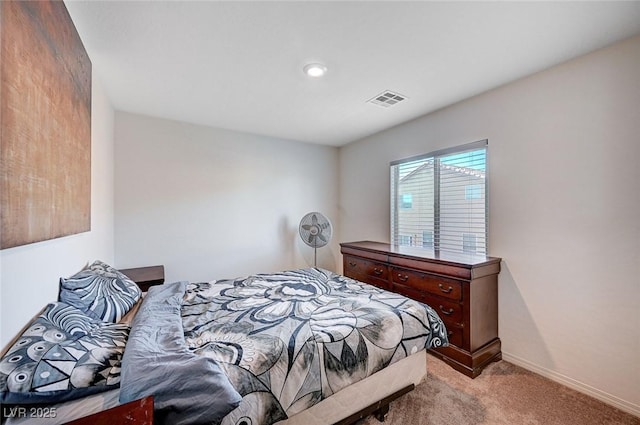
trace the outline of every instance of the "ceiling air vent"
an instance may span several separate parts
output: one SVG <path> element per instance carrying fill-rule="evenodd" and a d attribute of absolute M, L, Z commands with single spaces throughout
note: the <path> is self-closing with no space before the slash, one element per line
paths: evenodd
<path fill-rule="evenodd" d="M 387 90 L 367 101 L 368 103 L 372 103 L 380 106 L 385 108 L 393 106 L 400 102 L 405 100 L 407 97 L 403 95 Z"/>

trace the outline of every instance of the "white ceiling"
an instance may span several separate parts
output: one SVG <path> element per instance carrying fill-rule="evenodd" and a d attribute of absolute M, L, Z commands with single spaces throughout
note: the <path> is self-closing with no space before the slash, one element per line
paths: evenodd
<path fill-rule="evenodd" d="M 182 121 L 300 141 L 339 146 L 628 37 L 640 33 L 640 2 L 394 2 L 315 2 L 111 1 L 65 0 L 68 9 L 84 43 L 97 75 L 116 109 Z M 386 89 L 406 95 L 408 99 L 388 109 L 365 102 Z M 323 79 L 312 79 L 301 72 L 304 64 L 319 60 L 329 68 Z"/>

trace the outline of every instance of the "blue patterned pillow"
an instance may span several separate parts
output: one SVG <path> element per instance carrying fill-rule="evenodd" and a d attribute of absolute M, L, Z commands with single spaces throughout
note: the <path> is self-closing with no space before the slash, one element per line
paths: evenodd
<path fill-rule="evenodd" d="M 120 380 L 120 365 L 130 328 L 123 324 L 106 323 L 89 317 L 74 307 L 62 302 L 49 304 L 39 316 L 34 319 L 0 361 L 0 402 L 21 404 L 26 403 L 56 403 L 107 390 L 119 386 Z"/>
<path fill-rule="evenodd" d="M 130 279 L 116 269 L 100 261 L 94 261 L 89 267 L 70 277 L 60 279 L 60 300 L 74 306 L 94 318 L 109 322 L 118 322 L 135 304 L 140 298 L 142 293 L 139 287 Z"/>

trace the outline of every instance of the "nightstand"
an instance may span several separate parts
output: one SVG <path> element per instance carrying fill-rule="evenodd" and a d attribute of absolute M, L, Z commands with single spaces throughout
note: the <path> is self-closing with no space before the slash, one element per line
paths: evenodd
<path fill-rule="evenodd" d="M 100 412 L 78 419 L 66 423 L 66 425 L 112 425 L 116 424 L 121 425 L 153 425 L 153 406 L 153 397 L 149 396 L 142 399 L 137 400 Z"/>
<path fill-rule="evenodd" d="M 152 266 L 136 268 L 124 269 L 120 270 L 120 272 L 126 275 L 138 285 L 143 292 L 145 292 L 152 286 L 164 284 L 164 265 L 158 265 L 156 266 Z"/>

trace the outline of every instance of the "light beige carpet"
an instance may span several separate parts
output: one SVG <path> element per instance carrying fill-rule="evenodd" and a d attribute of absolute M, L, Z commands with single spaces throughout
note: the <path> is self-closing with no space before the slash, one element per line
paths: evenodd
<path fill-rule="evenodd" d="M 628 414 L 595 399 L 504 361 L 493 363 L 486 368 L 480 376 L 473 380 L 459 373 L 440 360 L 427 355 L 428 375 L 414 390 L 392 403 L 384 424 L 401 425 L 456 425 L 460 424 L 469 425 L 483 424 L 491 425 L 640 425 L 640 418 Z M 360 425 L 381 425 L 373 416 L 360 421 Z"/>

